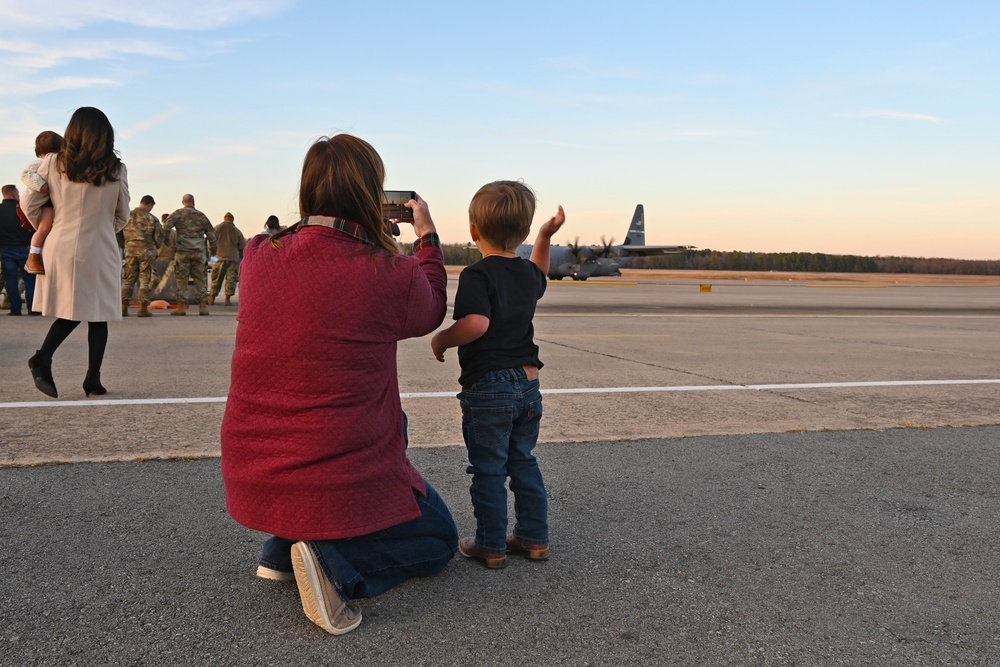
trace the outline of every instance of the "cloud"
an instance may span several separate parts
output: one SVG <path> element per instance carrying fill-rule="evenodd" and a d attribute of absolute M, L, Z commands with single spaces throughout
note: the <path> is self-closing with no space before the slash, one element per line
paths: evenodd
<path fill-rule="evenodd" d="M 23 106 L 6 106 L 0 107 L 0 155 L 18 155 L 23 157 L 26 161 L 31 152 L 37 133 L 44 128 L 39 118 L 39 110 L 33 107 Z"/>
<path fill-rule="evenodd" d="M 948 121 L 940 117 L 926 114 L 906 112 L 892 111 L 868 111 L 861 112 L 834 114 L 834 117 L 841 118 L 883 118 L 897 120 L 902 120 L 926 122 L 937 124 L 942 124 Z"/>
<path fill-rule="evenodd" d="M 545 105 L 562 107 L 569 106 L 591 107 L 597 105 L 613 108 L 623 108 L 632 110 L 642 108 L 656 108 L 676 101 L 676 97 L 665 94 L 649 94 L 642 92 L 592 92 L 576 89 L 569 91 L 534 88 L 480 80 L 473 80 L 460 84 L 471 90 L 485 91 L 503 98 L 520 99 Z"/>
<path fill-rule="evenodd" d="M 678 131 L 675 136 L 686 138 L 747 138 L 761 136 L 758 132 L 736 129 L 730 129 L 721 128 L 717 129 L 691 129 Z"/>
<path fill-rule="evenodd" d="M 139 5 L 132 0 L 48 0 L 43 12 L 37 5 L 10 2 L 0 5 L 0 21 L 7 31 L 25 28 L 48 30 L 77 30 L 96 23 L 113 22 L 152 28 L 195 30 L 209 30 L 245 20 L 267 17 L 278 13 L 290 4 L 290 0 L 213 0 L 209 2 L 202 0 L 147 0 Z"/>
<path fill-rule="evenodd" d="M 154 166 L 169 166 L 202 161 L 205 156 L 197 154 L 183 154 L 179 155 L 175 155 L 141 159 L 135 161 L 135 165 Z"/>
<path fill-rule="evenodd" d="M 569 55 L 543 60 L 542 64 L 561 72 L 588 77 L 608 78 L 617 80 L 621 79 L 650 80 L 655 78 L 651 72 L 646 70 L 606 63 L 587 55 L 577 54 L 579 55 Z"/>
<path fill-rule="evenodd" d="M 130 139 L 143 132 L 147 131 L 184 112 L 185 109 L 178 107 L 174 107 L 154 116 L 137 122 L 120 131 L 119 134 L 123 139 Z"/>
<path fill-rule="evenodd" d="M 161 167 L 192 163 L 205 164 L 210 164 L 221 156 L 234 155 L 250 155 L 262 152 L 261 148 L 251 142 L 245 145 L 237 145 L 231 144 L 208 146 L 203 151 L 170 155 L 165 155 L 157 157 L 147 157 L 132 161 L 130 164 L 148 167 Z"/>
<path fill-rule="evenodd" d="M 112 60 L 124 55 L 132 56 L 136 55 L 175 59 L 180 57 L 175 50 L 137 40 L 105 40 L 101 41 L 76 44 L 66 43 L 55 45 L 36 42 L 8 42 L 0 45 L 0 51 L 5 51 L 14 55 L 3 60 L 6 68 L 34 71 L 52 68 L 73 60 Z"/>
<path fill-rule="evenodd" d="M 123 82 L 109 78 L 91 77 L 61 76 L 63 77 L 42 78 L 34 79 L 18 84 L 16 91 L 18 97 L 27 98 L 58 91 L 71 90 L 78 90 L 101 86 L 122 86 Z"/>

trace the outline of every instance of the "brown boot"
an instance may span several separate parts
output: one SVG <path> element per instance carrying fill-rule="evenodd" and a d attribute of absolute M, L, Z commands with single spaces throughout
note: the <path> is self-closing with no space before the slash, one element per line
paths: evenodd
<path fill-rule="evenodd" d="M 177 316 L 185 316 L 189 304 L 178 302 L 175 310 L 170 315 Z"/>
<path fill-rule="evenodd" d="M 544 544 L 535 544 L 526 542 L 510 534 L 506 540 L 507 553 L 514 553 L 523 555 L 529 559 L 539 561 L 548 560 L 550 553 L 548 545 Z"/>
<path fill-rule="evenodd" d="M 129 301 L 127 300 L 123 300 L 122 303 L 122 316 L 126 318 L 129 314 Z"/>
<path fill-rule="evenodd" d="M 27 273 L 40 275 L 44 275 L 45 273 L 42 257 L 40 253 L 29 253 L 28 258 L 25 264 L 25 269 Z"/>
<path fill-rule="evenodd" d="M 491 553 L 482 551 L 475 542 L 475 538 L 471 537 L 467 537 L 460 540 L 458 549 L 460 554 L 464 557 L 481 561 L 488 569 L 499 569 L 506 566 L 506 553 Z"/>
<path fill-rule="evenodd" d="M 207 304 L 205 303 L 199 303 L 199 313 L 197 313 L 201 316 L 206 316 L 210 315 Z"/>
<path fill-rule="evenodd" d="M 209 295 L 208 298 L 208 304 L 210 305 L 214 305 L 215 299 L 215 295 Z"/>
<path fill-rule="evenodd" d="M 228 306 L 232 305 L 231 303 L 231 299 L 230 295 L 226 295 L 225 298 L 224 305 Z"/>
<path fill-rule="evenodd" d="M 141 302 L 139 310 L 136 317 L 152 317 L 152 314 L 148 311 L 148 302 Z"/>

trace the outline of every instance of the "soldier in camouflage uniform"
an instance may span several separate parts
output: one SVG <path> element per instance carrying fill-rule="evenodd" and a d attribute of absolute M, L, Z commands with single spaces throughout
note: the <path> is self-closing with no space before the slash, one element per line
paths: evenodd
<path fill-rule="evenodd" d="M 199 304 L 199 315 L 209 315 L 207 304 L 207 270 L 206 237 L 211 255 L 215 255 L 217 250 L 217 241 L 213 226 L 205 215 L 196 209 L 193 195 L 185 194 L 182 198 L 182 207 L 171 214 L 164 225 L 164 234 L 169 237 L 170 231 L 176 229 L 174 267 L 177 284 L 177 308 L 171 315 L 185 315 L 188 307 L 188 278 L 192 277 L 195 290 L 195 298 Z"/>
<path fill-rule="evenodd" d="M 224 215 L 224 222 L 215 227 L 218 246 L 217 260 L 212 271 L 212 286 L 207 302 L 212 305 L 225 282 L 225 305 L 231 305 L 231 298 L 235 293 L 236 287 L 239 277 L 239 268 L 246 242 L 244 235 L 234 224 L 234 216 L 228 212 Z"/>
<path fill-rule="evenodd" d="M 150 286 L 154 262 L 165 238 L 161 223 L 151 212 L 155 204 L 154 198 L 146 194 L 140 201 L 140 205 L 131 212 L 128 223 L 121 233 L 124 244 L 125 259 L 122 292 L 122 316 L 128 316 L 128 308 L 133 289 L 137 281 L 139 285 L 138 297 L 140 305 L 137 317 L 151 317 L 148 307 Z"/>

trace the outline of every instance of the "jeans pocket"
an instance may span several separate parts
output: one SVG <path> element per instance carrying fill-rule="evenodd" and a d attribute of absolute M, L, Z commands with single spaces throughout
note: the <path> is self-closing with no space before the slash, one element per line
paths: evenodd
<path fill-rule="evenodd" d="M 543 412 L 542 403 L 540 396 L 538 399 L 529 403 L 527 409 L 522 418 L 517 425 L 518 431 L 529 437 L 537 437 L 539 430 L 541 417 Z"/>
<path fill-rule="evenodd" d="M 509 441 L 512 426 L 513 414 L 513 408 L 509 406 L 495 407 L 483 407 L 469 406 L 469 416 L 476 445 L 482 447 L 496 449 L 506 445 Z"/>

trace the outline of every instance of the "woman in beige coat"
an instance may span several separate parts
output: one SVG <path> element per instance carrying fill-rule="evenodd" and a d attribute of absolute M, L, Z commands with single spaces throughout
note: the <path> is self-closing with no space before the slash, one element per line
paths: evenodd
<path fill-rule="evenodd" d="M 115 235 L 126 225 L 129 215 L 129 198 L 126 169 L 114 148 L 114 131 L 105 114 L 94 107 L 82 107 L 74 113 L 65 131 L 63 149 L 45 157 L 37 172 L 49 185 L 48 195 L 29 191 L 22 202 L 27 217 L 35 224 L 44 202 L 51 200 L 55 213 L 52 229 L 43 248 L 43 260 L 47 271 L 36 279 L 35 308 L 56 318 L 41 347 L 28 362 L 36 387 L 53 398 L 58 396 L 51 371 L 52 357 L 58 347 L 82 320 L 88 322 L 89 366 L 83 389 L 87 395 L 107 393 L 100 380 L 100 372 L 108 337 L 108 321 L 121 319 L 121 258 Z"/>

